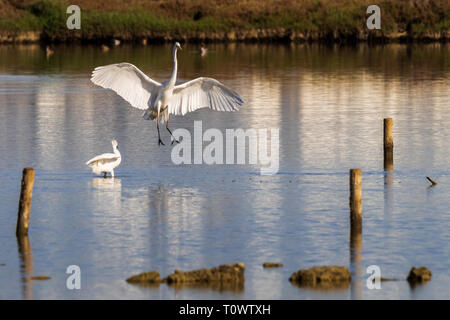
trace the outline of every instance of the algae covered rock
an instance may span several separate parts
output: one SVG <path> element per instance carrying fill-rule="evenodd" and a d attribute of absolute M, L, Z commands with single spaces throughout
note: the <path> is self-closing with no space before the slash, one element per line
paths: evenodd
<path fill-rule="evenodd" d="M 348 286 L 351 280 L 351 276 L 350 272 L 347 267 L 341 266 L 317 266 L 307 269 L 302 269 L 292 274 L 289 280 L 293 283 L 301 286 L 312 287 L 312 288 L 317 287 L 327 288 L 340 287 L 344 287 Z"/>
<path fill-rule="evenodd" d="M 161 281 L 160 275 L 158 271 L 148 271 L 150 272 L 146 272 L 139 274 L 135 275 L 125 280 L 128 282 L 131 283 L 150 283 L 154 284 L 162 282 Z"/>
<path fill-rule="evenodd" d="M 211 268 L 207 268 L 183 272 L 181 270 L 177 270 L 172 274 L 168 275 L 163 281 L 165 281 L 169 284 L 185 284 L 218 283 L 239 284 L 243 284 L 245 280 L 244 273 L 245 269 L 245 265 L 242 263 L 237 263 L 233 264 L 222 265 L 217 267 Z"/>
<path fill-rule="evenodd" d="M 426 282 L 430 280 L 432 275 L 430 270 L 422 265 L 422 267 L 415 268 L 417 267 L 412 267 L 407 278 L 408 282 L 412 284 L 418 284 Z"/>
<path fill-rule="evenodd" d="M 150 287 L 159 286 L 159 284 L 163 282 L 169 285 L 177 288 L 181 288 L 184 286 L 199 288 L 206 288 L 218 290 L 230 290 L 239 291 L 244 288 L 245 276 L 244 278 L 245 265 L 241 263 L 223 265 L 213 268 L 207 268 L 183 272 L 181 270 L 177 270 L 162 280 L 158 271 L 151 271 L 135 275 L 125 280 L 130 283 L 137 284 L 141 286 Z"/>

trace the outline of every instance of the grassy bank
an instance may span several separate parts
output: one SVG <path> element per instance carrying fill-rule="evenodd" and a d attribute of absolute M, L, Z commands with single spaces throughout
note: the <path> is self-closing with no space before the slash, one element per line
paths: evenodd
<path fill-rule="evenodd" d="M 138 40 L 144 38 L 164 40 L 182 39 L 191 40 L 292 40 L 345 39 L 364 40 L 376 38 L 383 39 L 419 39 L 446 40 L 450 34 L 450 0 L 380 0 L 376 2 L 381 8 L 381 30 L 368 30 L 366 26 L 366 8 L 374 1 L 338 0 L 333 1 L 319 0 L 212 0 L 208 1 L 198 0 L 156 0 L 152 1 L 140 0 L 99 0 L 95 1 L 83 0 L 76 1 L 81 9 L 81 30 L 72 31 L 66 28 L 66 9 L 69 4 L 67 0 L 5 0 L 0 2 L 0 40 L 7 41 L 26 40 L 27 36 L 50 41 L 95 40 L 104 40 L 112 37 L 127 40 Z"/>

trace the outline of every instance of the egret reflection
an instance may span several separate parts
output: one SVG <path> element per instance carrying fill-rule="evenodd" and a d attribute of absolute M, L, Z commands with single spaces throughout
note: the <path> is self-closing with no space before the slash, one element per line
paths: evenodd
<path fill-rule="evenodd" d="M 102 190 L 121 191 L 122 187 L 121 179 L 117 178 L 103 178 L 97 177 L 99 178 L 93 178 L 92 181 L 92 186 L 96 189 Z"/>

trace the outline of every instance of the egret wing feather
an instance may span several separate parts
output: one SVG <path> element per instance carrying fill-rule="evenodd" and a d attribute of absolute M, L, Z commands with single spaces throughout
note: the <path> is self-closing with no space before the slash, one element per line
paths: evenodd
<path fill-rule="evenodd" d="M 120 157 L 119 155 L 112 153 L 107 153 L 100 155 L 93 158 L 86 162 L 86 165 L 89 165 L 94 163 L 98 161 L 102 161 L 105 163 L 109 162 L 113 162 L 119 159 Z"/>
<path fill-rule="evenodd" d="M 95 84 L 114 91 L 132 105 L 133 107 L 144 110 L 152 106 L 157 97 L 159 91 L 162 86 L 160 83 L 151 79 L 135 66 L 129 63 L 119 63 L 98 67 L 92 72 L 91 81 Z"/>
<path fill-rule="evenodd" d="M 235 92 L 213 78 L 200 77 L 180 85 L 174 86 L 173 93 L 169 105 L 169 113 L 176 115 L 183 115 L 201 108 L 209 108 L 216 111 L 237 111 L 244 103 L 241 97 Z"/>

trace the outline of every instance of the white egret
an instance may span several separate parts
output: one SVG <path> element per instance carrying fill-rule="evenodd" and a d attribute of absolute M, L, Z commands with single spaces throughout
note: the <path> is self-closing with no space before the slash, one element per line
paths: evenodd
<path fill-rule="evenodd" d="M 170 114 L 177 115 L 183 115 L 201 108 L 208 107 L 213 110 L 220 111 L 236 111 L 239 107 L 243 105 L 243 100 L 238 94 L 215 79 L 203 77 L 197 78 L 179 85 L 175 85 L 177 74 L 177 50 L 182 48 L 177 41 L 173 48 L 173 70 L 170 79 L 164 83 L 160 83 L 150 78 L 135 66 L 129 63 L 112 64 L 95 68 L 92 74 L 91 81 L 95 84 L 105 88 L 111 89 L 136 108 L 146 110 L 143 114 L 144 120 L 157 120 L 158 140 L 158 144 L 164 144 L 161 139 L 159 130 L 161 118 L 166 122 L 166 128 L 173 138 L 172 142 L 177 141 L 170 130 L 168 123 Z"/>
<path fill-rule="evenodd" d="M 109 172 L 114 179 L 114 170 L 121 162 L 121 155 L 118 149 L 118 144 L 116 140 L 112 140 L 113 153 L 106 153 L 95 157 L 86 162 L 86 163 L 92 170 L 95 174 L 104 174 L 104 178 Z"/>

